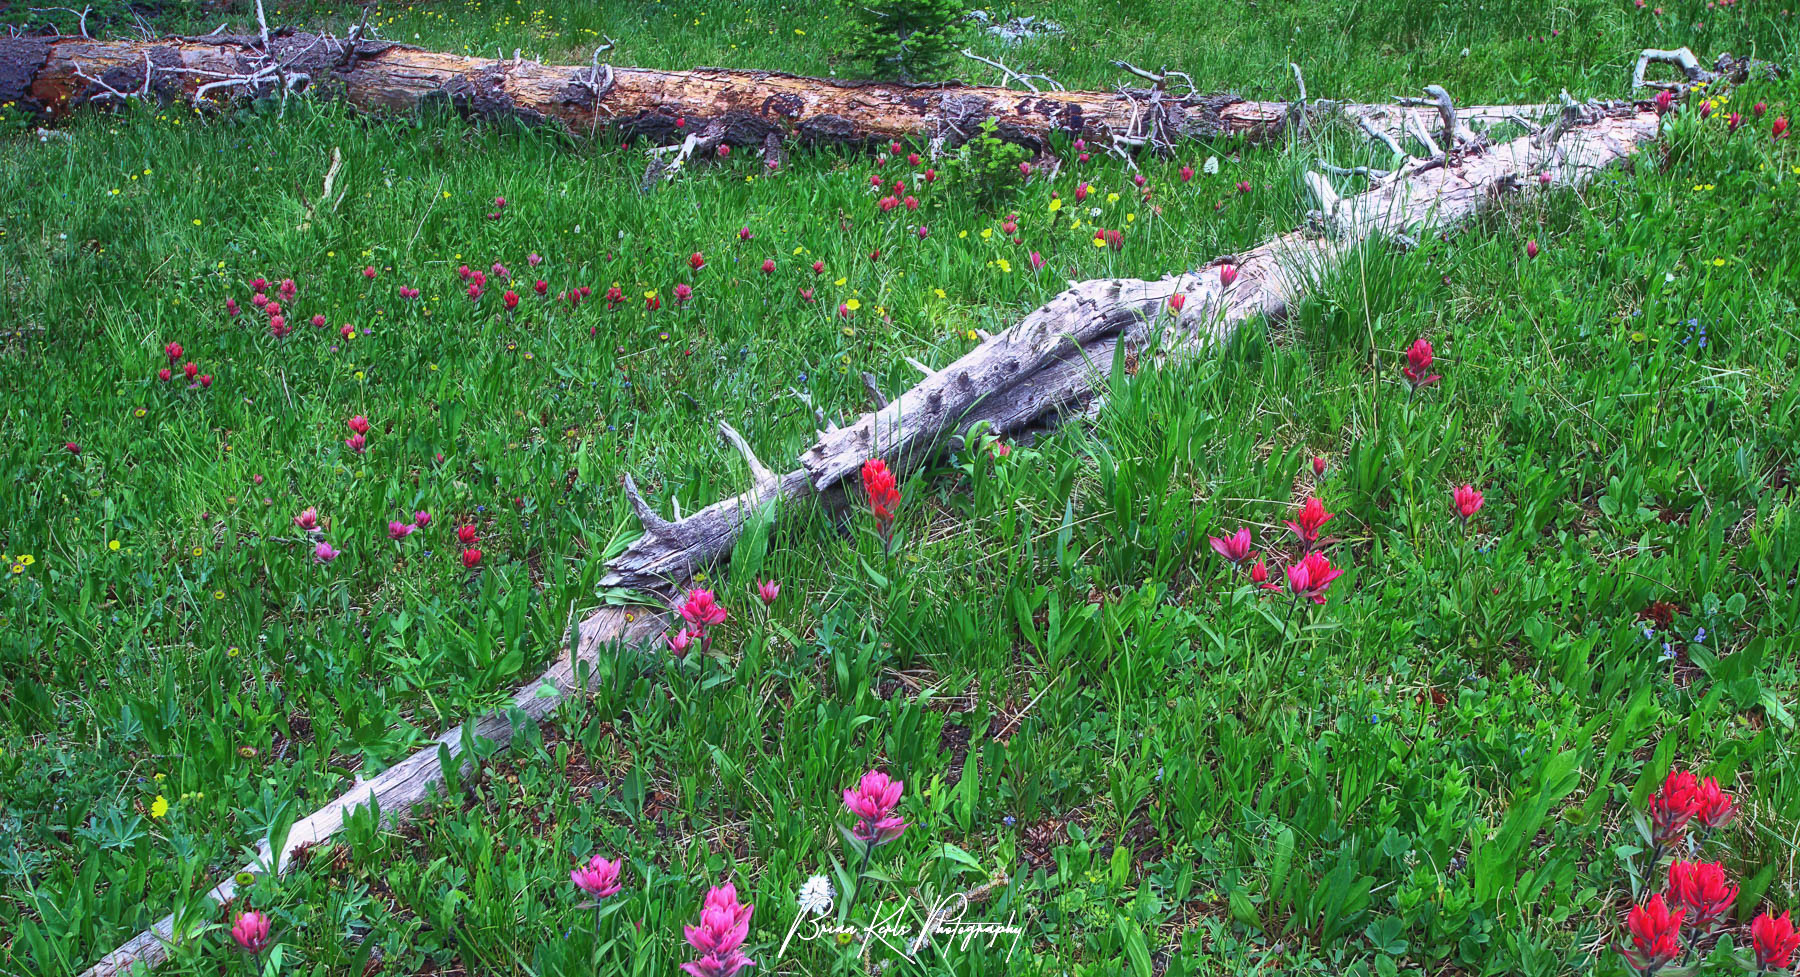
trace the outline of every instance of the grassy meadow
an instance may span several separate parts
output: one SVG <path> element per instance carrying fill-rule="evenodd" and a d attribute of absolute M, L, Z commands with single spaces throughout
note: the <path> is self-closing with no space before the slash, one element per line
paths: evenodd
<path fill-rule="evenodd" d="M 743 947 L 763 974 L 1626 974 L 1624 917 L 1665 885 L 1661 855 L 1722 864 L 1736 898 L 1664 974 L 1746 972 L 1754 916 L 1800 908 L 1799 584 L 1799 144 L 1771 130 L 1800 111 L 1800 82 L 1778 79 L 1675 111 L 1661 142 L 1579 192 L 1520 193 L 1478 223 L 1404 251 L 1374 243 L 1318 286 L 1297 316 L 1165 369 L 1119 365 L 1099 416 L 1023 442 L 977 444 L 904 477 L 890 547 L 867 514 L 795 505 L 700 579 L 729 613 L 705 649 L 609 649 L 580 693 L 395 826 L 368 813 L 286 876 L 254 878 L 228 911 L 200 898 L 262 839 L 539 675 L 602 592 L 601 565 L 639 531 L 618 484 L 628 471 L 662 513 L 689 512 L 748 487 L 748 470 L 715 434 L 725 420 L 780 470 L 813 441 L 813 405 L 838 421 L 867 410 L 862 371 L 893 393 L 965 353 L 1077 279 L 1171 274 L 1293 228 L 1311 205 L 1300 176 L 1323 155 L 1346 166 L 1375 159 L 1349 132 L 1310 142 L 1196 144 L 1131 167 L 1102 153 L 987 201 L 895 154 L 802 150 L 775 172 L 741 153 L 640 193 L 645 149 L 430 114 L 375 120 L 318 102 L 202 114 L 179 104 L 93 114 L 50 136 L 0 107 L 0 975 L 72 975 L 171 910 L 216 924 L 175 951 L 166 974 L 676 974 L 707 888 L 728 881 L 754 910 Z M 1188 71 L 1201 89 L 1288 99 L 1296 61 L 1314 97 L 1381 100 L 1439 82 L 1467 104 L 1626 96 L 1631 62 L 1647 45 L 1793 61 L 1795 18 L 1776 1 L 1540 4 L 1110 2 L 992 7 L 992 23 L 1032 13 L 1061 28 L 1014 45 L 978 31 L 973 49 L 1084 89 L 1123 83 L 1112 58 Z M 606 35 L 619 65 L 752 67 L 846 76 L 847 12 L 829 4 L 450 0 L 379 6 L 382 36 L 439 50 L 583 63 Z M 1311 496 L 1333 515 L 1322 531 L 1337 577 L 1319 605 L 1262 589 L 1208 541 L 1248 527 L 1276 585 L 1296 546 L 1286 525 Z M 965 920 L 1017 925 L 1018 936 L 938 941 L 915 957 L 811 930 L 896 916 L 911 932 L 940 898 L 973 890 Z M 1653 846 L 1650 800 L 1679 771 L 1716 779 L 1738 808 L 1728 823 Z M 862 856 L 842 794 L 873 768 L 904 782 L 902 835 Z M 271 21 L 347 30 L 359 5 L 276 2 Z M 620 889 L 590 906 L 569 873 L 592 856 L 621 859 Z M 186 7 L 163 11 L 158 28 L 201 32 L 244 16 Z M 246 955 L 228 929 L 251 906 L 270 921 L 269 948 Z M 920 209 L 879 212 L 871 179 L 907 181 Z M 1415 390 L 1401 372 L 1424 337 L 1442 380 Z M 823 918 L 801 910 L 795 893 L 821 873 L 836 897 Z M 1451 493 L 1467 483 L 1485 503 L 1465 521 Z M 994 84 L 999 73 L 965 60 L 955 75 Z M 260 278 L 284 328 L 252 301 Z"/>

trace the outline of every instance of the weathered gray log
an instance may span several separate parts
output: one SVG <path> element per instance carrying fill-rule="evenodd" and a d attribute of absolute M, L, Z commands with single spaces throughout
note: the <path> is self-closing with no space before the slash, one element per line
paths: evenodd
<path fill-rule="evenodd" d="M 773 494 L 751 490 L 671 523 L 659 518 L 646 524 L 644 535 L 608 567 L 605 583 L 616 586 L 655 586 L 728 556 L 746 519 L 774 497 L 794 501 L 833 487 L 856 472 L 866 459 L 881 457 L 900 470 L 930 454 L 945 439 L 985 423 L 997 436 L 1015 433 L 1059 412 L 1079 410 L 1104 378 L 1119 339 L 1142 340 L 1146 324 L 1165 311 L 1174 293 L 1185 298 L 1175 329 L 1190 351 L 1224 339 L 1247 319 L 1282 319 L 1312 280 L 1373 234 L 1415 235 L 1431 227 L 1454 224 L 1477 214 L 1505 192 L 1537 184 L 1539 173 L 1551 173 L 1553 185 L 1576 185 L 1657 135 L 1656 114 L 1648 108 L 1624 104 L 1601 109 L 1576 106 L 1577 117 L 1548 148 L 1535 135 L 1463 154 L 1448 163 L 1418 159 L 1388 182 L 1359 195 L 1325 201 L 1327 233 L 1300 230 L 1185 274 L 1153 281 L 1134 279 L 1095 280 L 1076 284 L 1011 327 L 848 426 L 824 432 Z M 1227 266 L 1236 276 L 1231 286 L 1221 284 Z"/>
<path fill-rule="evenodd" d="M 1386 183 L 1352 197 L 1338 198 L 1319 177 L 1313 181 L 1321 202 L 1320 228 L 1283 235 L 1249 252 L 1161 280 L 1117 279 L 1080 283 L 851 426 L 827 433 L 802 456 L 800 469 L 778 476 L 766 469 L 734 430 L 722 429 L 751 467 L 753 488 L 672 522 L 656 515 L 631 484 L 627 490 L 646 532 L 608 567 L 607 585 L 639 586 L 664 602 L 686 583 L 693 569 L 725 558 L 751 516 L 780 499 L 798 500 L 837 485 L 866 459 L 880 456 L 898 467 L 918 462 L 948 439 L 985 422 L 997 434 L 1014 433 L 1062 413 L 1081 410 L 1101 388 L 1119 342 L 1139 345 L 1175 293 L 1186 301 L 1174 318 L 1173 351 L 1193 353 L 1219 342 L 1248 319 L 1284 317 L 1314 279 L 1371 236 L 1415 234 L 1467 220 L 1508 192 L 1535 185 L 1537 173 L 1550 172 L 1557 185 L 1579 185 L 1657 135 L 1660 117 L 1643 105 L 1569 106 L 1570 120 L 1553 147 L 1534 135 L 1495 147 L 1472 147 L 1445 160 L 1415 160 Z M 295 825 L 281 853 L 263 852 L 245 871 L 285 871 L 299 849 L 329 840 L 355 808 L 376 802 L 388 817 L 399 818 L 440 780 L 439 746 L 459 756 L 466 729 L 459 727 Z M 572 690 L 579 662 L 591 661 L 604 643 L 649 643 L 666 630 L 668 612 L 604 607 L 580 624 L 570 649 L 544 676 L 517 689 L 512 707 L 531 719 L 544 716 Z M 117 977 L 136 964 L 150 969 L 167 960 L 169 944 L 185 938 L 170 915 L 99 961 L 83 977 Z M 505 713 L 469 720 L 475 735 L 503 745 L 513 737 L 512 723 Z M 236 887 L 229 879 L 206 894 L 215 904 L 230 901 Z M 1236 272 L 1233 284 L 1221 282 L 1226 266 Z"/>
<path fill-rule="evenodd" d="M 1196 273 L 1156 282 L 1125 280 L 1086 282 L 1066 291 L 1007 330 L 857 422 L 824 435 L 802 455 L 801 463 L 816 488 L 821 490 L 852 474 L 867 458 L 909 453 L 942 437 L 984 399 L 1000 394 L 1072 355 L 1075 350 L 1149 317 L 1178 290 L 1187 300 L 1179 319 L 1187 329 L 1218 337 L 1250 317 L 1280 317 L 1299 292 L 1299 273 L 1331 268 L 1345 252 L 1373 234 L 1415 233 L 1430 226 L 1460 222 L 1485 208 L 1500 192 L 1537 175 L 1534 161 L 1543 157 L 1529 136 L 1495 148 L 1424 167 L 1331 206 L 1332 234 L 1296 232 L 1277 238 L 1235 259 L 1237 282 L 1228 289 L 1220 286 L 1218 273 Z M 1618 159 L 1656 133 L 1655 112 L 1627 107 L 1568 130 L 1559 141 L 1565 164 L 1585 176 L 1595 167 Z"/>

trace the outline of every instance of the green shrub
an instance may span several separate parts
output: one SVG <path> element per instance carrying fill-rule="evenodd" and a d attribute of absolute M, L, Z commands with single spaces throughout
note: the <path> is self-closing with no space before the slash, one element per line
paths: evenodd
<path fill-rule="evenodd" d="M 978 133 L 956 151 L 947 164 L 950 188 L 979 201 L 989 202 L 1002 198 L 1024 183 L 1028 175 L 1020 166 L 1029 160 L 1031 153 L 1026 147 L 999 138 L 997 118 L 991 117 L 980 124 Z"/>
<path fill-rule="evenodd" d="M 875 78 L 909 81 L 929 80 L 940 74 L 961 42 L 966 11 L 965 0 L 861 0 L 853 4 L 855 24 L 852 46 L 854 59 Z"/>

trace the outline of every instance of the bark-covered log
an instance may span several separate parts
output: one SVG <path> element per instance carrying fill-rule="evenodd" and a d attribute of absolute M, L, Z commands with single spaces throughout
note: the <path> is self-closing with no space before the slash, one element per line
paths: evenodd
<path fill-rule="evenodd" d="M 53 122 L 86 105 L 118 103 L 129 97 L 216 100 L 310 92 L 336 97 L 369 111 L 405 111 L 440 102 L 468 116 L 556 125 L 579 135 L 607 129 L 665 144 L 695 138 L 760 149 L 772 138 L 813 144 L 944 138 L 953 144 L 991 116 L 1003 136 L 1041 149 L 1056 132 L 1110 146 L 1228 136 L 1268 137 L 1289 121 L 1289 103 L 1249 101 L 1227 94 L 1176 96 L 1146 90 L 1034 93 L 982 86 L 844 82 L 772 72 L 703 68 L 669 71 L 599 65 L 553 66 L 526 60 L 496 60 L 439 53 L 377 40 L 353 41 L 304 32 L 275 32 L 265 48 L 259 36 L 174 37 L 156 41 L 101 41 L 72 36 L 0 38 L 0 99 Z M 1313 103 L 1315 112 L 1370 112 L 1400 133 L 1406 108 Z M 1540 106 L 1486 109 L 1489 122 Z M 1481 120 L 1484 110 L 1476 107 L 1465 118 Z"/>

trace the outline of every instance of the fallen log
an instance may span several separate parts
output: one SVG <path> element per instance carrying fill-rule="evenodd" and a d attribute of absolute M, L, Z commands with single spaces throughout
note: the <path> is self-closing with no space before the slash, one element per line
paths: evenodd
<path fill-rule="evenodd" d="M 793 471 L 778 476 L 758 459 L 738 432 L 722 424 L 722 434 L 743 456 L 753 478 L 750 490 L 673 521 L 661 518 L 625 475 L 625 491 L 645 533 L 609 565 L 603 584 L 640 588 L 660 609 L 634 612 L 605 606 L 576 627 L 570 646 L 546 674 L 516 690 L 511 711 L 473 719 L 295 824 L 279 853 L 265 841 L 245 872 L 286 872 L 298 852 L 332 838 L 352 810 L 373 803 L 393 819 L 424 798 L 441 777 L 440 750 L 459 760 L 466 731 L 502 746 L 513 738 L 513 715 L 540 719 L 574 689 L 579 667 L 609 644 L 651 644 L 668 628 L 668 604 L 698 568 L 724 559 L 750 519 L 781 500 L 798 501 L 835 489 L 866 459 L 880 456 L 899 468 L 919 463 L 945 443 L 981 427 L 1006 436 L 1084 409 L 1102 388 L 1119 344 L 1142 351 L 1159 316 L 1169 315 L 1165 350 L 1175 356 L 1195 354 L 1226 339 L 1246 320 L 1284 318 L 1314 279 L 1373 236 L 1398 239 L 1462 222 L 1527 186 L 1578 186 L 1657 136 L 1660 116 L 1645 103 L 1566 103 L 1555 126 L 1495 147 L 1478 138 L 1463 144 L 1446 95 L 1442 112 L 1449 145 L 1435 158 L 1412 158 L 1359 194 L 1340 198 L 1323 175 L 1308 174 L 1319 207 L 1309 227 L 1284 234 L 1250 251 L 1160 280 L 1114 279 L 1080 282 L 948 366 L 931 370 L 921 382 L 847 427 L 824 432 Z M 82 977 L 112 977 L 160 965 L 192 930 L 171 914 L 96 963 Z M 227 880 L 205 894 L 210 903 L 225 904 L 235 896 L 235 882 Z M 1185 299 L 1178 311 L 1169 304 L 1175 294 Z"/>
<path fill-rule="evenodd" d="M 319 93 L 372 112 L 406 111 L 441 103 L 466 116 L 555 126 L 582 136 L 606 129 L 659 144 L 685 144 L 683 156 L 725 145 L 755 149 L 790 140 L 811 144 L 865 144 L 893 140 L 957 142 L 991 116 L 1004 137 L 1042 150 L 1056 134 L 1124 150 L 1223 136 L 1267 137 L 1281 132 L 1297 114 L 1298 104 L 1245 100 L 1229 94 L 1172 95 L 1160 89 L 1121 88 L 1111 92 L 1036 92 L 970 85 L 848 82 L 772 72 L 702 68 L 668 71 L 606 65 L 554 66 L 521 59 L 498 60 L 438 53 L 390 42 L 277 30 L 266 35 L 172 37 L 154 41 L 102 41 L 80 36 L 0 38 L 0 103 L 10 102 L 52 124 L 87 106 L 139 99 L 214 101 Z M 1434 117 L 1431 108 L 1320 102 L 1302 103 L 1311 116 L 1341 113 L 1401 137 L 1411 117 Z M 1494 124 L 1521 116 L 1542 117 L 1556 106 L 1492 106 L 1464 109 L 1464 122 Z"/>
<path fill-rule="evenodd" d="M 1158 315 L 1170 314 L 1183 349 L 1196 350 L 1225 339 L 1247 319 L 1281 320 L 1311 280 L 1372 235 L 1403 237 L 1470 219 L 1508 191 L 1531 184 L 1570 186 L 1585 182 L 1597 170 L 1624 158 L 1657 133 L 1657 113 L 1642 104 L 1567 106 L 1558 126 L 1508 143 L 1432 159 L 1418 159 L 1364 193 L 1340 199 L 1318 173 L 1308 180 L 1320 202 L 1319 227 L 1290 232 L 1238 256 L 1217 259 L 1202 268 L 1158 280 L 1116 279 L 1079 282 L 1004 331 L 852 424 L 822 432 L 794 472 L 759 480 L 759 487 L 672 522 L 657 517 L 627 478 L 626 492 L 644 524 L 644 534 L 608 566 L 605 585 L 651 588 L 679 581 L 728 555 L 744 523 L 772 499 L 795 501 L 832 488 L 877 456 L 902 469 L 928 456 L 945 441 L 983 424 L 998 436 L 1018 433 L 1056 414 L 1081 409 L 1102 383 L 1118 342 L 1142 344 Z M 1181 312 L 1168 313 L 1169 299 L 1183 296 Z"/>

